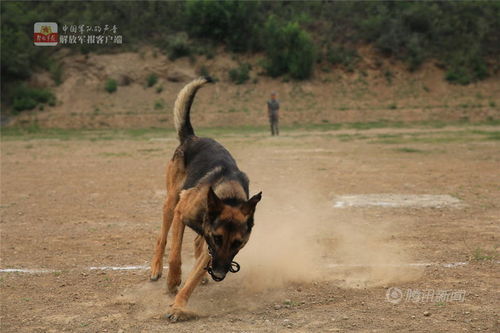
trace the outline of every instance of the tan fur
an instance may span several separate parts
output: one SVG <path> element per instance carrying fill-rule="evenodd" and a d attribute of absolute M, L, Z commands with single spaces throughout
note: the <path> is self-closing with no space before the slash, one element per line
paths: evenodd
<path fill-rule="evenodd" d="M 178 134 L 183 125 L 185 121 L 186 106 L 190 97 L 193 96 L 193 92 L 197 90 L 207 82 L 207 80 L 203 78 L 199 78 L 194 80 L 185 86 L 179 93 L 175 102 L 174 107 L 174 125 Z"/>
<path fill-rule="evenodd" d="M 167 237 L 174 215 L 174 210 L 179 200 L 179 193 L 182 185 L 186 177 L 183 160 L 183 154 L 181 150 L 176 150 L 172 159 L 168 164 L 166 172 L 167 177 L 166 184 L 168 194 L 163 207 L 163 221 L 160 233 L 157 240 L 155 254 L 152 260 L 151 269 L 151 280 L 156 280 L 162 275 L 163 265 L 163 256 L 167 241 Z"/>
<path fill-rule="evenodd" d="M 227 181 L 215 185 L 213 189 L 217 196 L 222 199 L 225 198 L 238 198 L 242 200 L 246 200 L 246 195 L 244 190 L 240 183 L 239 183 L 235 181 Z"/>
<path fill-rule="evenodd" d="M 243 214 L 240 209 L 233 207 L 229 206 L 225 206 L 221 213 L 219 214 L 221 220 L 229 220 L 236 221 L 242 224 L 246 222 L 247 216 L 243 215 Z"/>

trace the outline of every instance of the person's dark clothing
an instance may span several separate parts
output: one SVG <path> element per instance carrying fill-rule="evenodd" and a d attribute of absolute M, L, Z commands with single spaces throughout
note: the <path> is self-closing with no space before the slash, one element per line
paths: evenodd
<path fill-rule="evenodd" d="M 274 137 L 274 135 L 279 135 L 279 126 L 278 128 L 279 120 L 279 110 L 280 106 L 278 101 L 276 99 L 272 99 L 268 101 L 267 102 L 268 110 L 268 114 L 270 122 L 271 128 L 271 133 Z"/>

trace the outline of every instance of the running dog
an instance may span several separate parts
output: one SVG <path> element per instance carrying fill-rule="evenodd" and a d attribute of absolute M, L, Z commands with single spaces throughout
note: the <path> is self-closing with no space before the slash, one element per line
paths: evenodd
<path fill-rule="evenodd" d="M 213 139 L 196 137 L 190 121 L 190 110 L 197 91 L 204 85 L 213 81 L 205 77 L 196 79 L 185 86 L 178 95 L 174 107 L 174 122 L 180 143 L 167 166 L 166 174 L 167 197 L 163 207 L 163 221 L 151 266 L 151 280 L 156 281 L 161 277 L 163 266 L 163 258 L 169 230 L 172 226 L 172 242 L 168 258 L 168 267 L 167 286 L 170 293 L 176 295 L 174 302 L 170 307 L 166 318 L 173 322 L 187 320 L 197 316 L 186 309 L 188 299 L 207 272 L 217 282 L 224 279 L 228 271 L 235 272 L 239 271 L 239 265 L 232 259 L 244 247 L 248 240 L 254 224 L 254 214 L 257 203 L 261 200 L 262 191 L 249 199 L 249 181 L 246 175 L 240 170 L 230 153 L 220 144 Z M 186 225 L 197 233 L 194 243 L 196 262 L 183 287 L 177 292 L 181 282 L 181 248 Z"/>

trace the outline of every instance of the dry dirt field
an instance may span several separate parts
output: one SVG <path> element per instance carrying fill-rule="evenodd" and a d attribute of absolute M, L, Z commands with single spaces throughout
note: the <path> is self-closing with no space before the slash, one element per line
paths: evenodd
<path fill-rule="evenodd" d="M 227 146 L 251 180 L 251 193 L 263 190 L 263 199 L 257 210 L 255 228 L 249 243 L 236 258 L 242 269 L 219 283 L 211 282 L 196 289 L 188 306 L 202 316 L 199 320 L 171 324 L 163 317 L 172 299 L 167 295 L 164 276 L 157 282 L 149 282 L 147 269 L 161 221 L 161 209 L 164 196 L 164 168 L 177 142 L 170 131 L 84 131 L 25 134 L 4 133 L 1 144 L 1 332 L 377 332 L 500 331 L 500 268 L 498 252 L 500 244 L 500 126 L 458 126 L 324 130 L 318 129 L 284 130 L 281 137 L 271 137 L 263 130 L 206 130 L 203 134 L 212 136 Z M 358 194 L 408 194 L 449 195 L 460 200 L 459 204 L 437 207 L 389 207 L 379 206 L 335 207 L 336 196 Z M 183 257 L 184 276 L 189 272 L 192 262 L 192 232 L 187 231 Z M 27 272 L 6 272 L 7 268 L 35 270 Z"/>

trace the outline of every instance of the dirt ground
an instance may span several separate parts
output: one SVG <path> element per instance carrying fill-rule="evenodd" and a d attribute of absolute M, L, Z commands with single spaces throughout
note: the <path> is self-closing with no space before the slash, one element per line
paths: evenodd
<path fill-rule="evenodd" d="M 148 280 L 148 269 L 112 270 L 89 268 L 111 266 L 148 266 L 161 221 L 161 209 L 164 196 L 164 168 L 176 144 L 173 134 L 133 136 L 98 136 L 31 138 L 24 136 L 5 137 L 1 143 L 1 268 L 46 269 L 50 272 L 26 273 L 1 272 L 1 332 L 319 332 L 426 332 L 499 331 L 500 273 L 498 257 L 500 214 L 500 156 L 499 127 L 464 127 L 322 131 L 286 131 L 279 137 L 271 137 L 265 132 L 246 133 L 223 133 L 215 138 L 228 147 L 251 180 L 251 193 L 263 190 L 263 199 L 257 210 L 255 228 L 249 243 L 236 258 L 242 269 L 219 283 L 211 282 L 195 290 L 188 306 L 202 316 L 196 321 L 171 324 L 164 317 L 172 298 L 166 292 L 165 277 L 154 283 Z M 461 200 L 461 205 L 439 208 L 333 207 L 337 195 L 380 194 L 447 194 Z M 188 230 L 183 255 L 184 276 L 191 269 L 193 233 Z M 404 296 L 399 302 L 389 302 L 385 295 L 399 287 Z M 461 300 L 437 298 L 443 292 L 466 292 Z M 427 297 L 414 298 L 418 291 L 427 293 Z"/>

